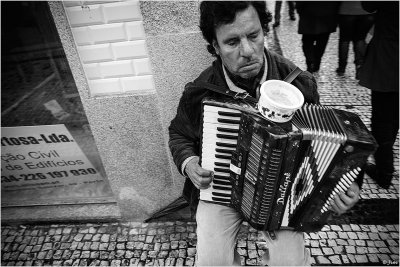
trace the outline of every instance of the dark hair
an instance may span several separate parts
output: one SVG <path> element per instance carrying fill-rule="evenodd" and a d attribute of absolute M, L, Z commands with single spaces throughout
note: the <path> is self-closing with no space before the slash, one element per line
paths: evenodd
<path fill-rule="evenodd" d="M 263 30 L 265 34 L 269 31 L 268 23 L 272 20 L 272 15 L 267 9 L 265 1 L 203 1 L 200 5 L 200 24 L 199 26 L 205 40 L 209 43 L 207 46 L 207 50 L 214 56 L 216 56 L 216 52 L 212 44 L 213 40 L 216 39 L 215 33 L 215 29 L 219 26 L 224 24 L 228 24 L 233 22 L 237 13 L 248 8 L 249 6 L 253 6 L 256 10 L 260 20 Z"/>

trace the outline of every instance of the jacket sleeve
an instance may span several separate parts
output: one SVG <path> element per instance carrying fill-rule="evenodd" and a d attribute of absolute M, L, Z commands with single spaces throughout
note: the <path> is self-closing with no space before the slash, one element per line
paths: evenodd
<path fill-rule="evenodd" d="M 184 175 L 181 170 L 181 167 L 184 160 L 191 156 L 198 156 L 199 137 L 195 134 L 199 131 L 198 130 L 191 116 L 192 111 L 188 99 L 188 93 L 186 89 L 182 95 L 177 109 L 177 113 L 175 117 L 172 121 L 168 129 L 169 131 L 169 147 L 174 161 L 180 173 Z"/>
<path fill-rule="evenodd" d="M 319 104 L 320 102 L 320 98 L 317 87 L 317 83 L 315 79 L 311 74 L 307 72 L 304 72 L 299 75 L 299 78 L 294 80 L 293 83 L 303 94 L 305 103 L 315 104 Z"/>

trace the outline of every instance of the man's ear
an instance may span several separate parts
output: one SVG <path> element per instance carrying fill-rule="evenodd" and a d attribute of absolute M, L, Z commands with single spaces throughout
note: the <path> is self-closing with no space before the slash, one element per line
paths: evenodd
<path fill-rule="evenodd" d="M 219 47 L 217 41 L 214 39 L 212 42 L 212 46 L 213 46 L 215 50 L 217 55 L 220 55 Z"/>

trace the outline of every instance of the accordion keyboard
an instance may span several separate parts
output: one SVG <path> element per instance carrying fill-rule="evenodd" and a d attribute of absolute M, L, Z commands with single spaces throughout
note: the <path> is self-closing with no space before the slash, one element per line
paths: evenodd
<path fill-rule="evenodd" d="M 231 194 L 232 188 L 230 180 L 230 168 L 232 152 L 236 150 L 239 128 L 241 112 L 237 110 L 209 105 L 204 105 L 203 120 L 202 145 L 201 152 L 201 164 L 202 168 L 214 171 L 214 177 L 209 188 L 200 190 L 200 199 L 213 202 L 229 204 L 231 200 Z"/>

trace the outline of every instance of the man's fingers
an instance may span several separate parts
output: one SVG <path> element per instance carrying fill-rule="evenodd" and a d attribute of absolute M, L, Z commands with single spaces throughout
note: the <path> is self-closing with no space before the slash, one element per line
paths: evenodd
<path fill-rule="evenodd" d="M 196 172 L 197 174 L 202 177 L 211 177 L 213 174 L 213 172 L 209 170 L 204 169 L 200 167 L 196 170 Z"/>
<path fill-rule="evenodd" d="M 209 186 L 212 180 L 212 178 L 210 177 L 203 177 L 196 175 L 191 175 L 193 176 L 189 176 L 192 182 L 195 186 L 196 188 L 201 189 L 207 189 Z"/>
<path fill-rule="evenodd" d="M 209 188 L 210 184 L 212 180 L 212 178 L 210 177 L 200 177 L 200 185 L 199 189 L 205 189 Z"/>
<path fill-rule="evenodd" d="M 193 184 L 199 189 L 207 189 L 209 186 L 212 180 L 213 174 L 211 171 L 203 170 L 205 169 L 200 170 L 198 169 L 197 171 L 189 174 L 189 176 Z M 199 174 L 207 175 L 208 176 L 203 176 Z"/>
<path fill-rule="evenodd" d="M 344 212 L 340 210 L 340 209 L 335 202 L 336 201 L 332 201 L 331 204 L 331 209 L 336 213 L 340 215 Z"/>

